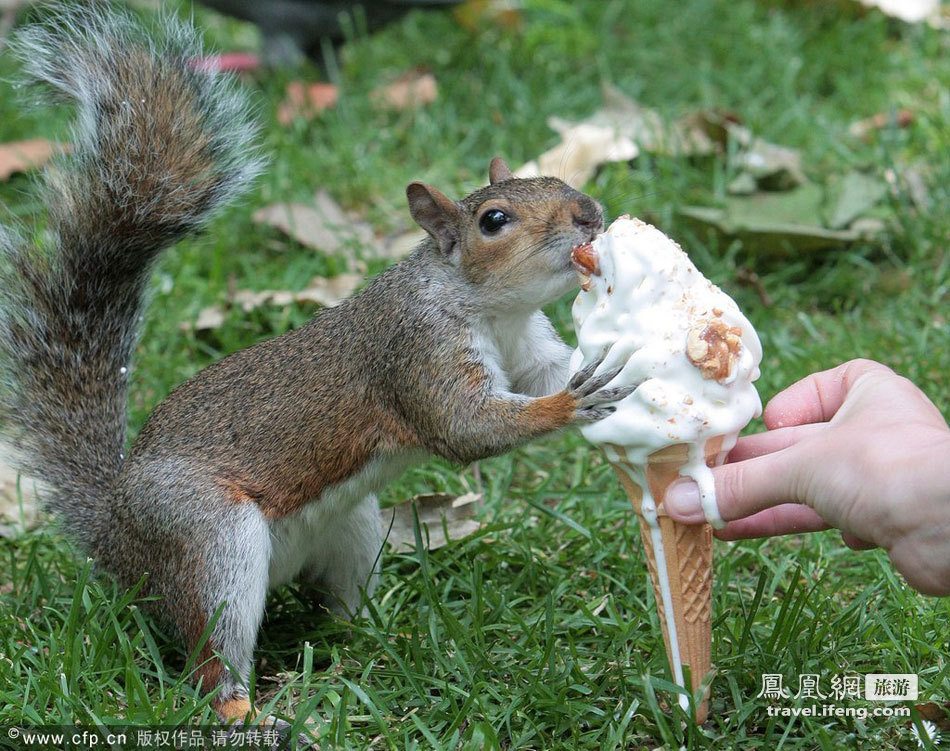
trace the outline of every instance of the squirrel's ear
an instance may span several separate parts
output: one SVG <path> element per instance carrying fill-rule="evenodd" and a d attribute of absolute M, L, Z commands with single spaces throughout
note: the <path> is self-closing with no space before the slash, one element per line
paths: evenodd
<path fill-rule="evenodd" d="M 461 218 L 458 206 L 438 190 L 418 182 L 412 182 L 406 189 L 410 212 L 414 220 L 433 238 L 440 249 L 446 254 L 458 240 L 458 230 Z"/>
<path fill-rule="evenodd" d="M 507 180 L 512 179 L 513 175 L 506 162 L 499 157 L 495 157 L 490 163 L 489 172 L 489 179 L 491 185 Z"/>

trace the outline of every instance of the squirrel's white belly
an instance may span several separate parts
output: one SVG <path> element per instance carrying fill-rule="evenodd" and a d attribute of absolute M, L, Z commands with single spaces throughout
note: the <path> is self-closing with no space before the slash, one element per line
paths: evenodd
<path fill-rule="evenodd" d="M 383 533 L 376 494 L 411 465 L 425 458 L 426 453 L 418 449 L 374 458 L 352 477 L 325 490 L 321 496 L 294 514 L 268 522 L 271 540 L 271 551 L 269 569 L 269 589 L 302 577 L 318 582 L 342 578 L 350 570 L 354 576 L 369 577 L 380 552 Z M 366 567 L 366 557 L 370 557 L 369 571 L 354 571 Z"/>

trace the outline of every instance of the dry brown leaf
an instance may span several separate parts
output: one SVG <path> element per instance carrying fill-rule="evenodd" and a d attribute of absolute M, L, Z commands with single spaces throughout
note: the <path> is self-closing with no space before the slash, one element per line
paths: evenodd
<path fill-rule="evenodd" d="M 482 528 L 483 524 L 474 518 L 482 499 L 482 494 L 470 493 L 460 496 L 442 493 L 420 494 L 394 507 L 381 510 L 383 529 L 388 532 L 386 540 L 393 552 L 409 552 L 415 549 L 413 506 L 417 509 L 421 533 L 429 551 L 443 547 L 450 542 L 470 535 Z"/>
<path fill-rule="evenodd" d="M 535 160 L 524 165 L 515 172 L 515 176 L 522 178 L 536 177 L 541 175 L 557 177 L 578 190 L 594 175 L 598 167 L 606 163 L 632 160 L 640 153 L 635 143 L 612 128 L 581 123 L 561 129 L 561 143 L 542 154 Z M 552 127 L 558 129 L 552 121 Z"/>
<path fill-rule="evenodd" d="M 418 71 L 411 71 L 402 75 L 393 83 L 377 88 L 370 92 L 370 100 L 375 106 L 385 109 L 404 110 L 430 104 L 438 98 L 438 86 L 435 78 L 431 73 Z"/>
<path fill-rule="evenodd" d="M 718 147 L 707 131 L 707 124 L 694 115 L 668 124 L 655 110 L 637 103 L 615 87 L 605 83 L 603 90 L 604 106 L 583 121 L 575 123 L 555 117 L 549 120 L 549 126 L 560 134 L 561 140 L 559 144 L 515 172 L 517 177 L 532 177 L 544 174 L 558 177 L 578 189 L 594 175 L 598 167 L 606 163 L 633 160 L 641 151 L 678 156 L 694 156 L 714 153 Z"/>
<path fill-rule="evenodd" d="M 406 231 L 384 238 L 376 244 L 376 257 L 397 260 L 407 256 L 411 251 L 428 237 L 427 233 L 420 229 Z"/>
<path fill-rule="evenodd" d="M 255 221 L 268 224 L 291 236 L 303 245 L 332 254 L 359 246 L 369 257 L 397 260 L 402 258 L 427 237 L 425 232 L 417 228 L 378 238 L 369 223 L 343 210 L 325 190 L 320 190 L 315 196 L 313 205 L 290 203 L 275 204 L 257 211 L 253 217 Z M 351 269 L 364 270 L 357 264 L 350 264 Z"/>
<path fill-rule="evenodd" d="M 713 109 L 701 109 L 683 116 L 674 125 L 678 129 L 684 150 L 689 155 L 695 154 L 702 155 L 725 152 L 731 135 L 735 139 L 737 131 L 741 141 L 743 131 L 748 134 L 746 138 L 746 146 L 751 135 L 741 124 L 741 120 L 738 115 L 732 112 Z"/>
<path fill-rule="evenodd" d="M 333 83 L 317 82 L 306 83 L 298 81 L 293 81 L 287 84 L 285 98 L 278 107 L 277 116 L 278 122 L 285 126 L 291 125 L 295 117 L 300 117 L 306 120 L 310 120 L 326 110 L 335 106 L 339 97 L 339 90 Z"/>
<path fill-rule="evenodd" d="M 285 290 L 237 290 L 230 298 L 230 304 L 239 306 L 246 314 L 266 305 L 277 307 L 285 307 L 292 304 L 313 304 L 323 307 L 333 307 L 352 294 L 363 280 L 362 274 L 344 273 L 331 278 L 315 277 L 306 288 L 297 292 Z M 194 324 L 182 324 L 183 330 L 206 331 L 219 329 L 225 320 L 225 313 L 217 304 L 202 310 Z"/>
<path fill-rule="evenodd" d="M 668 122 L 656 111 L 633 100 L 613 85 L 606 83 L 602 86 L 603 108 L 584 121 L 590 124 L 611 127 L 637 144 L 642 151 L 673 156 L 694 156 L 714 153 L 716 146 L 706 131 L 706 124 L 695 115 L 689 115 L 676 121 Z"/>
<path fill-rule="evenodd" d="M 515 0 L 466 0 L 453 9 L 453 15 L 457 23 L 470 31 L 477 32 L 483 31 L 489 25 L 494 25 L 502 28 L 519 29 L 523 26 L 522 3 Z"/>
<path fill-rule="evenodd" d="M 336 253 L 354 243 L 364 247 L 372 247 L 376 241 L 370 225 L 347 214 L 326 191 L 321 189 L 315 196 L 313 205 L 290 203 L 275 204 L 259 210 L 253 214 L 254 221 L 271 225 L 294 238 L 303 245 L 331 254 Z"/>
<path fill-rule="evenodd" d="M 332 307 L 338 304 L 351 295 L 363 280 L 363 275 L 352 273 L 343 273 L 331 278 L 315 277 L 308 286 L 308 287 L 292 295 L 293 302 L 300 303 L 312 303 L 325 307 Z M 280 304 L 275 300 L 271 300 L 276 304 Z"/>
<path fill-rule="evenodd" d="M 640 151 L 676 157 L 698 157 L 723 152 L 731 139 L 739 148 L 733 164 L 747 177 L 746 192 L 756 189 L 788 189 L 805 182 L 800 153 L 796 150 L 768 142 L 753 135 L 734 115 L 708 111 L 698 111 L 671 122 L 665 121 L 658 112 L 633 100 L 615 87 L 605 83 L 603 90 L 603 107 L 577 124 L 556 117 L 549 120 L 549 126 L 561 135 L 560 144 L 515 171 L 517 177 L 532 177 L 544 174 L 558 177 L 578 189 L 594 175 L 599 166 L 611 162 L 633 160 Z M 741 192 L 737 184 L 735 192 Z"/>
<path fill-rule="evenodd" d="M 907 108 L 902 108 L 894 112 L 879 112 L 869 117 L 856 121 L 849 126 L 848 131 L 850 135 L 866 140 L 870 137 L 871 133 L 890 127 L 892 124 L 898 128 L 907 128 L 914 122 L 914 112 Z"/>
<path fill-rule="evenodd" d="M 51 142 L 44 139 L 32 139 L 23 141 L 0 144 L 0 179 L 5 180 L 15 173 L 22 172 L 41 166 L 47 162 L 58 152 L 68 150 L 65 145 Z"/>
<path fill-rule="evenodd" d="M 275 293 L 271 290 L 257 291 L 242 289 L 234 292 L 230 299 L 231 304 L 240 306 L 245 313 L 255 310 L 271 300 L 272 297 Z"/>
<path fill-rule="evenodd" d="M 218 329 L 223 325 L 225 318 L 225 314 L 223 310 L 216 305 L 212 305 L 201 310 L 197 320 L 193 323 L 184 323 L 180 325 L 182 330 L 206 331 Z"/>
<path fill-rule="evenodd" d="M 943 731 L 950 731 L 950 700 L 940 703 L 932 701 L 915 705 L 915 707 L 924 720 L 934 723 L 939 730 Z"/>

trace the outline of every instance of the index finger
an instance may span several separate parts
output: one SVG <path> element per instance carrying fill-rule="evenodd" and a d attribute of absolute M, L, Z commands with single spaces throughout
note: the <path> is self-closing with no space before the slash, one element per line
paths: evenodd
<path fill-rule="evenodd" d="M 892 372 L 886 365 L 870 360 L 856 359 L 831 369 L 812 374 L 783 390 L 770 401 L 764 412 L 764 421 L 769 430 L 784 427 L 829 421 L 841 406 L 854 383 L 867 373 L 877 371 Z"/>
<path fill-rule="evenodd" d="M 739 437 L 735 447 L 729 452 L 728 459 L 730 463 L 738 462 L 779 451 L 826 430 L 827 426 L 817 423 L 792 426 Z"/>
<path fill-rule="evenodd" d="M 723 540 L 736 540 L 820 531 L 828 529 L 830 525 L 810 507 L 799 504 L 782 504 L 757 512 L 748 517 L 728 522 L 724 528 L 713 532 L 717 538 Z"/>

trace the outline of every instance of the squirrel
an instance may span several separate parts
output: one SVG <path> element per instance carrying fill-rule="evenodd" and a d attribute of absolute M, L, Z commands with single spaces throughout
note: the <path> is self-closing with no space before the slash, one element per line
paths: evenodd
<path fill-rule="evenodd" d="M 125 457 L 128 380 L 152 271 L 164 249 L 202 228 L 220 207 L 240 196 L 263 168 L 247 100 L 230 78 L 202 69 L 196 31 L 186 22 L 168 19 L 148 30 L 123 11 L 100 6 L 59 9 L 51 21 L 26 26 L 15 44 L 27 78 L 76 103 L 71 152 L 46 171 L 42 189 L 49 216 L 48 233 L 38 245 L 11 229 L 0 229 L 0 424 L 19 471 L 43 481 L 45 505 L 96 566 L 129 587 L 142 580 L 155 609 L 197 657 L 196 679 L 222 721 L 253 716 L 247 688 L 267 590 L 295 579 L 318 584 L 332 594 L 331 610 L 356 615 L 375 586 L 384 534 L 376 494 L 409 465 L 433 454 L 462 464 L 503 453 L 553 431 L 605 417 L 630 390 L 608 387 L 616 371 L 595 374 L 597 362 L 569 378 L 569 352 L 540 308 L 578 286 L 570 251 L 603 231 L 603 211 L 597 202 L 554 178 L 517 179 L 499 158 L 490 162 L 490 184 L 457 201 L 418 181 L 406 188 L 410 214 L 429 236 L 409 255 L 338 306 L 320 311 L 302 327 L 231 354 L 182 383 L 154 410 Z"/>

